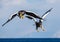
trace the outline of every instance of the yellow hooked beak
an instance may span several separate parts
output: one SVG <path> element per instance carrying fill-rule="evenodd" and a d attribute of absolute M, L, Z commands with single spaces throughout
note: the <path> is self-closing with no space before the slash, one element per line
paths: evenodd
<path fill-rule="evenodd" d="M 23 19 L 24 17 L 24 15 L 20 14 L 20 18 Z"/>

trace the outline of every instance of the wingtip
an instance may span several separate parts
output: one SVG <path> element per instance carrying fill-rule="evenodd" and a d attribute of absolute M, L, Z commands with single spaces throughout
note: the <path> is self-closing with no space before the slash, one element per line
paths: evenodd
<path fill-rule="evenodd" d="M 52 10 L 54 8 L 49 9 Z"/>
<path fill-rule="evenodd" d="M 50 12 L 53 8 L 50 8 L 48 11 Z"/>
<path fill-rule="evenodd" d="M 2 27 L 4 26 L 3 24 Z"/>
<path fill-rule="evenodd" d="M 5 23 L 1 25 L 3 26 L 1 27 L 5 26 L 6 23 Z"/>
<path fill-rule="evenodd" d="M 2 28 L 4 25 L 3 23 Z"/>

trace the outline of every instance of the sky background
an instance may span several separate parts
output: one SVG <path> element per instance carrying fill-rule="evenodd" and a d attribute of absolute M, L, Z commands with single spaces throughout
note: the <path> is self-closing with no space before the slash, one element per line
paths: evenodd
<path fill-rule="evenodd" d="M 0 38 L 60 38 L 60 0 L 0 0 Z M 22 19 L 20 19 L 17 17 L 16 17 L 11 21 L 8 23 L 3 27 L 2 28 L 2 24 L 6 22 L 8 20 L 9 16 L 19 11 L 19 10 L 23 10 L 30 11 L 36 13 L 40 16 L 42 16 L 46 11 L 50 9 L 50 8 L 54 8 L 53 9 L 49 14 L 50 15 L 47 15 L 45 19 L 46 21 L 43 22 L 43 26 L 45 27 L 46 31 L 42 31 L 40 28 L 40 32 L 37 32 L 35 26 L 33 26 L 34 23 L 35 22 L 26 18 Z"/>

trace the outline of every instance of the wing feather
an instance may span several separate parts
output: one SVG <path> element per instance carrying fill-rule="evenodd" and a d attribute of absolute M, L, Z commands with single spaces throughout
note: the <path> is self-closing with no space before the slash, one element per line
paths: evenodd
<path fill-rule="evenodd" d="M 50 9 L 42 15 L 43 20 L 49 13 L 53 8 Z"/>
<path fill-rule="evenodd" d="M 12 17 L 8 19 L 2 26 L 3 26 L 9 22 L 18 15 L 16 14 L 15 14 L 11 16 Z"/>
<path fill-rule="evenodd" d="M 25 16 L 29 19 L 32 19 L 36 22 L 37 21 L 34 17 L 30 16 Z"/>

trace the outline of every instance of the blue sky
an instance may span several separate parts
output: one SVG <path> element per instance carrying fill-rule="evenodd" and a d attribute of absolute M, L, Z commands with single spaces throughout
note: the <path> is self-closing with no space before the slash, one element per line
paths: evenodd
<path fill-rule="evenodd" d="M 59 20 L 60 16 L 60 0 L 0 0 L 0 38 L 60 38 L 60 18 Z M 24 10 L 34 12 L 38 14 L 39 16 L 43 15 L 43 13 L 47 11 L 48 9 L 53 8 L 53 10 L 49 13 L 48 17 L 47 15 L 45 19 L 47 20 L 43 22 L 43 26 L 45 27 L 46 31 L 45 32 L 41 30 L 39 31 L 41 32 L 37 32 L 35 29 L 35 26 L 33 26 L 34 22 L 33 21 L 26 18 L 22 19 L 20 19 L 17 17 L 16 17 L 11 21 L 3 27 L 2 26 L 3 23 L 6 22 L 10 15 L 15 13 L 19 11 L 20 10 Z"/>

